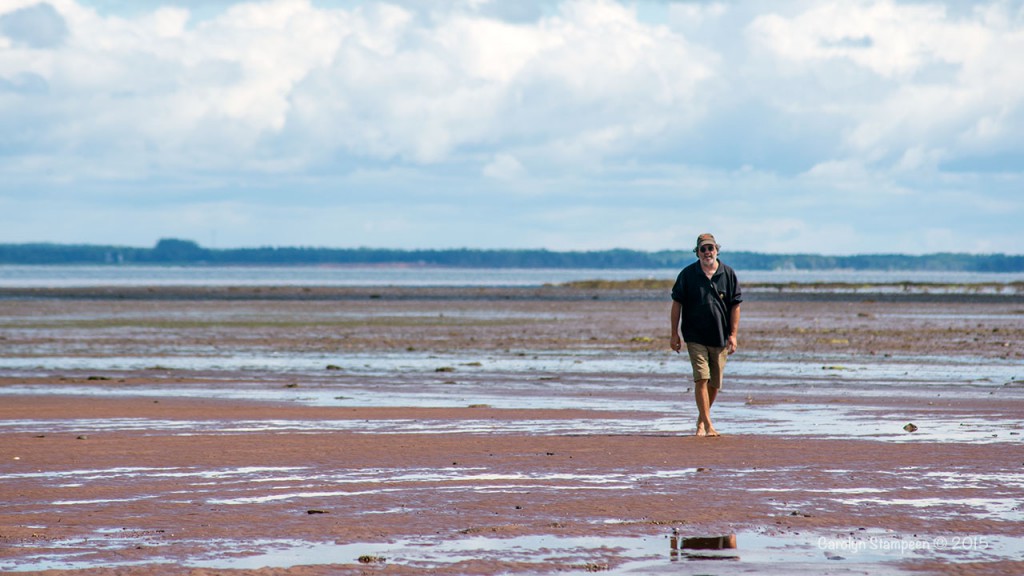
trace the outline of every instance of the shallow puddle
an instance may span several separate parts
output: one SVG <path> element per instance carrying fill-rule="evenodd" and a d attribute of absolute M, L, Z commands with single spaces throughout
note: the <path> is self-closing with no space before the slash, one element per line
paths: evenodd
<path fill-rule="evenodd" d="M 146 467 L 94 468 L 0 474 L 0 489 L 9 490 L 29 483 L 50 491 L 48 499 L 31 503 L 33 509 L 68 509 L 88 505 L 156 499 L 162 502 L 247 507 L 286 503 L 303 508 L 329 501 L 355 515 L 383 513 L 397 502 L 426 502 L 444 493 L 465 494 L 477 493 L 532 494 L 534 499 L 553 494 L 634 490 L 641 486 L 646 493 L 670 495 L 687 489 L 695 477 L 707 472 L 702 468 L 668 466 L 633 470 L 584 469 L 523 472 L 491 467 L 454 466 L 438 468 L 327 469 L 307 467 L 150 468 Z M 794 509 L 834 514 L 835 508 L 896 507 L 915 517 L 946 517 L 951 515 L 1004 522 L 1024 522 L 1024 472 L 1012 471 L 979 473 L 971 469 L 934 470 L 915 467 L 854 474 L 846 469 L 823 470 L 804 480 L 806 470 L 781 468 L 715 469 L 715 476 L 737 489 L 764 494 L 784 516 Z M 75 497 L 85 488 L 103 493 L 104 497 L 90 500 Z M 389 495 L 374 509 L 363 497 L 370 495 Z M 966 489 L 975 492 L 968 497 L 957 497 L 956 491 Z M 361 504 L 357 509 L 348 508 L 353 501 Z M 106 496 L 116 491 L 117 499 Z"/>
<path fill-rule="evenodd" d="M 74 419 L 28 419 L 0 421 L 0 432 L 45 435 L 117 432 L 186 435 L 269 433 L 313 433 L 342 431 L 363 434 L 481 434 L 594 435 L 662 435 L 687 436 L 693 432 L 692 418 L 683 418 L 692 407 L 679 401 L 635 401 L 616 404 L 615 408 L 636 411 L 637 417 L 599 417 L 610 404 L 608 399 L 591 399 L 586 402 L 575 402 L 572 398 L 538 397 L 535 403 L 524 397 L 461 397 L 457 399 L 427 399 L 422 395 L 388 394 L 386 398 L 364 403 L 334 400 L 334 405 L 367 407 L 376 406 L 415 406 L 465 407 L 471 402 L 482 402 L 493 408 L 555 408 L 590 409 L 595 411 L 593 417 L 553 419 L 428 419 L 351 419 L 171 420 L 135 418 Z M 751 406 L 741 402 L 716 402 L 716 414 L 722 432 L 731 435 L 779 435 L 812 438 L 852 438 L 890 442 L 948 442 L 982 444 L 1021 442 L 1024 425 L 1014 414 L 988 415 L 982 420 L 971 414 L 904 413 L 898 416 L 882 413 L 873 407 L 816 404 Z M 261 394 L 239 392 L 239 399 L 259 399 Z M 903 428 L 910 421 L 918 428 L 912 433 Z M 223 397 L 222 391 L 211 391 L 210 397 Z M 167 393 L 162 390 L 153 392 L 157 397 Z"/>
<path fill-rule="evenodd" d="M 525 351 L 497 354 L 483 352 L 478 354 L 390 353 L 330 355 L 324 354 L 184 355 L 178 354 L 151 356 L 34 356 L 0 357 L 0 375 L 23 376 L 87 371 L 120 373 L 152 370 L 194 372 L 244 372 L 322 376 L 328 364 L 341 373 L 368 376 L 387 376 L 397 374 L 430 374 L 442 369 L 458 375 L 490 374 L 613 375 L 645 375 L 686 376 L 689 364 L 677 356 L 657 353 L 611 353 L 606 351 L 550 352 Z M 820 357 L 804 358 L 797 354 L 774 355 L 752 354 L 729 361 L 729 378 L 759 378 L 763 385 L 793 386 L 833 385 L 844 383 L 864 385 L 897 382 L 910 382 L 928 385 L 972 384 L 979 387 L 999 387 L 1024 380 L 1024 361 L 981 359 L 976 362 L 940 357 L 914 357 L 866 360 L 850 355 L 832 355 L 825 364 Z"/>
<path fill-rule="evenodd" d="M 871 505 L 908 508 L 908 513 L 921 514 L 923 509 L 929 509 L 929 515 L 935 515 L 939 511 L 955 509 L 959 517 L 971 517 L 979 519 L 1018 522 L 1024 521 L 1024 498 L 981 498 L 929 497 L 927 498 L 890 498 L 886 499 L 872 498 L 855 498 L 839 499 L 839 501 L 852 506 Z"/>
<path fill-rule="evenodd" d="M 264 568 L 287 568 L 304 565 L 363 564 L 406 566 L 422 569 L 443 569 L 464 561 L 536 564 L 538 573 L 568 573 L 651 574 L 710 571 L 717 574 L 772 573 L 800 574 L 843 573 L 909 574 L 908 563 L 918 559 L 969 562 L 1021 559 L 1024 548 L 1024 537 L 955 538 L 940 536 L 906 536 L 877 531 L 852 531 L 845 533 L 795 533 L 763 529 L 738 532 L 736 549 L 702 550 L 679 548 L 668 533 L 633 536 L 583 536 L 533 535 L 502 538 L 474 536 L 469 537 L 408 539 L 391 542 L 311 542 L 271 539 L 251 541 L 219 540 L 204 541 L 172 540 L 160 530 L 144 531 L 104 530 L 90 537 L 51 542 L 52 552 L 0 560 L 0 569 L 16 572 L 89 569 L 101 564 L 107 568 L 162 563 L 195 568 L 250 570 Z M 145 561 L 108 560 L 108 553 L 144 545 L 152 551 Z"/>

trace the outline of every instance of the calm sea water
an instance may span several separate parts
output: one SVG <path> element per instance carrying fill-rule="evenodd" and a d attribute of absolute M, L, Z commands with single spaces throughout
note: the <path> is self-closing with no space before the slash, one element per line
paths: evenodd
<path fill-rule="evenodd" d="M 583 280 L 675 279 L 678 269 L 482 269 L 417 267 L 184 267 L 162 266 L 0 266 L 0 287 L 16 288 L 41 287 L 138 286 L 415 286 L 529 287 Z M 739 271 L 740 280 L 746 282 L 792 282 L 803 283 L 824 282 L 879 283 L 902 282 L 959 283 L 1004 283 L 1024 280 L 1024 273 L 989 273 L 828 270 L 824 271 Z"/>

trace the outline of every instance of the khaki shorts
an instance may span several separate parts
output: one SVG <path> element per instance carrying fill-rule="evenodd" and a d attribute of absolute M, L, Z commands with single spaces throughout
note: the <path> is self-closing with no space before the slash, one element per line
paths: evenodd
<path fill-rule="evenodd" d="M 687 349 L 693 370 L 694 381 L 707 380 L 710 387 L 720 389 L 723 383 L 723 375 L 728 355 L 726 347 L 710 347 L 699 344 L 686 342 Z"/>

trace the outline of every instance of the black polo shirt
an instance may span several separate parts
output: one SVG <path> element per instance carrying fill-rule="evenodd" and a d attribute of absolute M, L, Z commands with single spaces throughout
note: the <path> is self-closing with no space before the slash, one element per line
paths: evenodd
<path fill-rule="evenodd" d="M 730 330 L 729 321 L 731 309 L 742 302 L 741 289 L 734 270 L 720 261 L 718 269 L 710 280 L 706 277 L 698 261 L 684 268 L 679 274 L 672 290 L 672 299 L 682 305 L 681 323 L 683 340 L 714 347 L 725 347 Z"/>

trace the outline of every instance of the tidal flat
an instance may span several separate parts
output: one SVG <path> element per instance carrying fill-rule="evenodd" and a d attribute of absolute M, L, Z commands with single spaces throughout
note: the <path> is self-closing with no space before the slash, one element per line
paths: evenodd
<path fill-rule="evenodd" d="M 487 574 L 608 573 L 947 574 L 1024 572 L 1024 457 L 1024 305 L 1015 294 L 831 293 L 827 298 L 752 292 L 743 306 L 740 340 L 714 413 L 722 438 L 696 438 L 689 362 L 668 350 L 668 301 L 663 289 L 569 289 L 205 289 L 157 288 L 120 293 L 101 289 L 6 295 L 0 299 L 0 526 L 0 571 L 64 574 Z M 671 547 L 671 536 L 708 536 L 736 533 L 738 548 L 709 555 Z"/>

